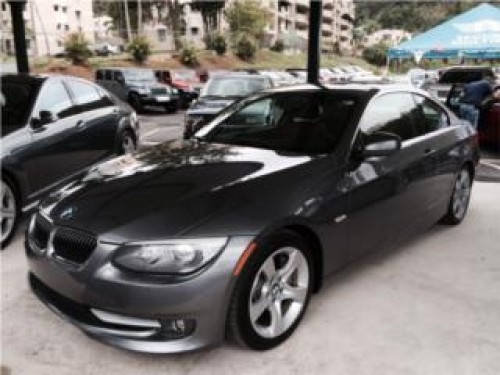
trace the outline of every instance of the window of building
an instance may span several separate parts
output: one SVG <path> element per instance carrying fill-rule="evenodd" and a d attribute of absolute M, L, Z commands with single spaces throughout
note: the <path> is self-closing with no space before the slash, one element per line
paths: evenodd
<path fill-rule="evenodd" d="M 68 31 L 69 31 L 70 28 L 68 24 L 65 25 L 65 30 Z"/>
<path fill-rule="evenodd" d="M 191 29 L 191 33 L 193 36 L 198 35 L 199 31 L 198 27 L 192 27 Z"/>
<path fill-rule="evenodd" d="M 59 10 L 59 6 L 60 5 L 56 4 L 54 6 L 54 11 L 58 12 L 57 11 Z"/>
<path fill-rule="evenodd" d="M 76 10 L 75 13 L 76 18 L 79 19 L 80 19 L 81 15 L 81 11 L 80 10 Z"/>
<path fill-rule="evenodd" d="M 167 37 L 167 33 L 165 29 L 159 29 L 157 30 L 158 40 L 160 42 L 165 42 Z"/>
<path fill-rule="evenodd" d="M 6 10 L 6 4 L 7 3 L 3 2 L 1 4 L 1 10 L 5 12 Z"/>
<path fill-rule="evenodd" d="M 61 26 L 62 26 L 59 22 L 56 27 L 58 29 L 56 30 L 61 30 Z"/>
<path fill-rule="evenodd" d="M 62 12 L 65 13 L 67 12 L 67 7 L 66 6 L 62 6 Z"/>

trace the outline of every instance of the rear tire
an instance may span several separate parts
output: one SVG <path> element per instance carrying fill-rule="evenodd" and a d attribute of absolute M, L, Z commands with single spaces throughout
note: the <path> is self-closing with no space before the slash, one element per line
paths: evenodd
<path fill-rule="evenodd" d="M 6 175 L 2 177 L 0 196 L 1 198 L 1 240 L 1 249 L 7 247 L 16 231 L 20 214 L 19 201 L 17 191 L 14 184 Z"/>
<path fill-rule="evenodd" d="M 457 175 L 451 196 L 446 215 L 442 218 L 441 222 L 445 224 L 456 225 L 460 224 L 466 215 L 470 200 L 472 183 L 472 178 L 470 170 L 465 165 Z"/>
<path fill-rule="evenodd" d="M 291 231 L 280 231 L 259 242 L 258 246 L 251 255 L 238 278 L 232 297 L 228 314 L 228 333 L 238 344 L 256 350 L 266 350 L 276 347 L 287 339 L 294 331 L 299 324 L 307 308 L 313 286 L 314 272 L 311 251 L 306 241 L 299 235 Z"/>

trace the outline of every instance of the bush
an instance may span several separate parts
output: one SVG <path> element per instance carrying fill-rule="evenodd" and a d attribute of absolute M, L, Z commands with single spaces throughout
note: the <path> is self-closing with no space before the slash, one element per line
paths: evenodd
<path fill-rule="evenodd" d="M 82 34 L 78 33 L 72 33 L 68 35 L 68 36 L 64 44 L 66 57 L 69 57 L 74 65 L 84 65 L 92 54 L 89 48 L 89 43 Z"/>
<path fill-rule="evenodd" d="M 271 50 L 277 52 L 282 52 L 284 49 L 284 42 L 282 40 L 278 39 L 277 39 L 274 44 L 270 47 Z"/>
<path fill-rule="evenodd" d="M 223 35 L 218 34 L 213 38 L 212 45 L 213 49 L 216 51 L 217 55 L 221 56 L 225 54 L 227 49 L 227 45 L 226 40 Z"/>
<path fill-rule="evenodd" d="M 245 61 L 249 61 L 254 57 L 257 50 L 257 45 L 254 39 L 249 36 L 245 34 L 240 34 L 237 38 L 234 47 L 234 51 L 236 55 L 241 59 Z"/>
<path fill-rule="evenodd" d="M 388 47 L 383 44 L 378 44 L 373 46 L 365 48 L 363 52 L 363 58 L 368 62 L 374 65 L 379 66 L 384 66 L 386 63 L 386 58 Z"/>
<path fill-rule="evenodd" d="M 136 63 L 142 64 L 148 57 L 151 53 L 151 47 L 150 43 L 147 38 L 140 36 L 136 36 L 130 43 L 127 47 L 127 52 L 131 54 L 131 56 Z"/>
<path fill-rule="evenodd" d="M 196 49 L 192 46 L 191 45 L 187 46 L 184 46 L 182 50 L 181 51 L 180 60 L 182 64 L 189 66 L 195 66 L 198 64 L 197 53 Z"/>

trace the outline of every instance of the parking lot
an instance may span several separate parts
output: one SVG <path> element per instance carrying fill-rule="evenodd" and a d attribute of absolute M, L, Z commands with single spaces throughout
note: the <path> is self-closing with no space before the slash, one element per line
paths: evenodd
<path fill-rule="evenodd" d="M 371 374 L 475 374 L 484 375 L 500 373 L 500 326 L 497 321 L 500 316 L 500 252 L 498 248 L 500 225 L 498 218 L 500 214 L 500 184 L 478 181 L 474 188 L 469 214 L 464 223 L 457 227 L 438 226 L 383 253 L 376 254 L 330 278 L 320 293 L 314 297 L 305 319 L 291 339 L 275 350 L 259 353 L 239 349 L 229 344 L 207 351 L 181 355 L 144 355 L 112 348 L 88 338 L 77 329 L 53 314 L 30 293 L 26 277 L 27 269 L 23 248 L 23 223 L 13 242 L 2 254 L 1 276 L 2 294 L 2 374 L 158 374 Z M 166 116 L 160 113 L 151 112 L 141 116 L 142 148 L 165 140 L 179 137 L 182 133 L 183 113 Z M 497 162 L 494 154 L 487 154 L 488 168 L 494 170 Z"/>

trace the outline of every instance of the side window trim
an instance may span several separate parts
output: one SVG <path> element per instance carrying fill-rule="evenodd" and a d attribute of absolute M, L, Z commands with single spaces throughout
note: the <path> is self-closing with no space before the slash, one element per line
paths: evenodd
<path fill-rule="evenodd" d="M 64 89 L 71 103 L 71 106 L 74 107 L 76 106 L 70 91 L 69 90 L 64 81 L 64 79 L 57 77 L 51 77 L 46 79 L 39 89 L 37 97 L 32 109 L 31 115 L 29 116 L 28 123 L 30 123 L 33 118 L 37 117 L 37 115 L 40 110 L 40 106 L 43 100 L 44 95 L 44 91 L 45 91 L 48 85 L 54 82 L 59 82 Z M 66 118 L 76 115 L 75 111 L 71 111 L 70 115 L 63 117 Z"/>

